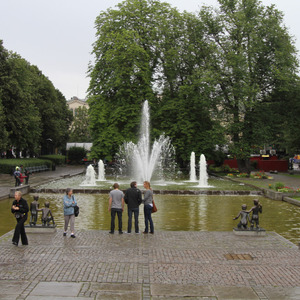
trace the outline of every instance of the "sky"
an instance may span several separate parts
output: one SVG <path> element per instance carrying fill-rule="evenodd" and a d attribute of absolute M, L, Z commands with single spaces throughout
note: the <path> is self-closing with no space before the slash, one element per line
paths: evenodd
<path fill-rule="evenodd" d="M 113 8 L 122 0 L 21 0 L 0 0 L 0 36 L 6 49 L 17 53 L 31 64 L 36 66 L 51 80 L 55 87 L 61 91 L 68 101 L 74 96 L 82 100 L 86 97 L 89 84 L 87 73 L 89 63 L 93 61 L 92 44 L 96 41 L 94 23 L 101 11 L 105 11 L 109 8 Z M 290 35 L 294 37 L 297 49 L 300 50 L 300 20 L 299 16 L 300 6 L 300 0 L 261 0 L 262 4 L 267 6 L 273 4 L 284 13 L 284 23 L 288 30 Z M 163 0 L 180 11 L 195 12 L 199 11 L 202 5 L 217 7 L 217 0 Z"/>

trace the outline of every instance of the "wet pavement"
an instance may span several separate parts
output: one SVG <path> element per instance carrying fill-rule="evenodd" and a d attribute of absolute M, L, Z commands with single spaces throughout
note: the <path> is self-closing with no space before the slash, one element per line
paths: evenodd
<path fill-rule="evenodd" d="M 157 231 L 154 235 L 136 234 L 118 234 L 110 235 L 107 231 L 93 230 L 76 232 L 76 238 L 64 237 L 62 229 L 58 229 L 56 233 L 48 234 L 28 233 L 29 246 L 17 246 L 11 245 L 12 231 L 0 238 L 0 299 L 46 299 L 204 299 L 300 299 L 300 252 L 298 247 L 275 233 L 269 232 L 263 237 L 236 236 L 231 232 L 175 232 Z"/>
<path fill-rule="evenodd" d="M 13 231 L 0 237 L 0 299 L 54 300 L 67 299 L 131 299 L 238 299 L 300 299 L 300 251 L 298 247 L 274 232 L 267 232 L 266 236 L 244 236 L 236 235 L 232 232 L 210 232 L 156 231 L 154 235 L 136 234 L 118 234 L 110 235 L 107 231 L 97 230 L 77 231 L 75 240 L 68 235 L 64 238 L 62 228 L 53 233 L 28 233 L 29 246 L 15 246 L 11 243 Z M 34 174 L 29 180 L 32 185 L 77 174 L 83 171 L 83 167 L 59 167 L 54 171 Z M 5 191 L 14 185 L 14 179 L 9 175 L 0 175 L 0 195 L 4 196 Z"/>

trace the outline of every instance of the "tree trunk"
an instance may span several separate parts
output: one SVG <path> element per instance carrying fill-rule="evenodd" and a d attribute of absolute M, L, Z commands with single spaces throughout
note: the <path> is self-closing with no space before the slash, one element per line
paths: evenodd
<path fill-rule="evenodd" d="M 249 176 L 251 172 L 250 165 L 250 159 L 237 159 L 238 168 L 240 173 L 247 173 Z"/>

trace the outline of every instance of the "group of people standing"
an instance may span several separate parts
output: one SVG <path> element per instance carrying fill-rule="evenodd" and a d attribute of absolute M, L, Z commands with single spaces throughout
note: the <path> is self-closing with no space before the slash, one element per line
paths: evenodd
<path fill-rule="evenodd" d="M 16 187 L 22 185 L 22 184 L 24 181 L 25 178 L 25 184 L 28 185 L 29 178 L 30 172 L 25 168 L 24 168 L 22 164 L 19 168 L 17 165 L 13 174 L 15 179 L 15 185 Z"/>
<path fill-rule="evenodd" d="M 119 188 L 119 184 L 115 183 L 113 186 L 114 189 L 110 192 L 109 201 L 109 206 L 108 210 L 111 212 L 111 225 L 110 234 L 114 234 L 115 228 L 115 216 L 118 215 L 118 228 L 119 234 L 123 234 L 122 225 L 122 214 L 124 210 L 125 203 L 127 204 L 128 214 L 128 220 L 127 233 L 131 233 L 132 229 L 132 217 L 134 214 L 134 224 L 135 233 L 139 233 L 139 224 L 138 220 L 139 214 L 139 207 L 143 202 L 144 206 L 145 230 L 142 232 L 145 234 L 154 234 L 154 227 L 152 217 L 151 215 L 153 206 L 153 192 L 150 185 L 150 182 L 146 181 L 145 180 L 143 184 L 145 189 L 144 193 L 144 198 L 142 198 L 142 194 L 141 190 L 137 188 L 137 181 L 130 182 L 130 188 L 125 191 L 125 195 Z M 150 225 L 150 232 L 149 229 L 149 223 Z"/>
<path fill-rule="evenodd" d="M 124 210 L 125 203 L 127 204 L 128 212 L 128 222 L 127 233 L 131 233 L 132 227 L 132 217 L 134 214 L 134 227 L 135 233 L 139 233 L 139 207 L 143 202 L 144 208 L 145 228 L 143 232 L 145 234 L 154 234 L 154 227 L 152 217 L 151 215 L 153 207 L 153 192 L 148 181 L 144 181 L 143 185 L 145 189 L 142 194 L 140 189 L 137 188 L 137 181 L 130 182 L 130 188 L 125 191 L 125 195 L 119 188 L 119 184 L 115 183 L 112 190 L 109 195 L 109 205 L 108 209 L 111 214 L 111 223 L 110 234 L 114 234 L 115 228 L 115 216 L 118 215 L 118 228 L 119 234 L 123 234 L 122 225 L 122 214 Z M 12 204 L 11 211 L 14 215 L 17 222 L 12 241 L 14 245 L 18 245 L 20 237 L 21 235 L 21 241 L 23 245 L 28 245 L 28 240 L 25 231 L 24 223 L 25 223 L 28 217 L 29 207 L 26 200 L 22 198 L 22 193 L 19 191 L 15 191 L 15 199 Z M 77 206 L 77 202 L 73 194 L 73 190 L 70 188 L 66 188 L 66 193 L 63 198 L 64 222 L 64 229 L 63 236 L 66 236 L 69 225 L 70 225 L 71 237 L 75 239 L 75 216 L 74 207 Z M 47 217 L 49 212 L 49 207 L 48 203 L 45 203 L 45 211 L 47 211 Z M 36 219 L 29 221 L 35 225 Z M 54 225 L 52 213 L 51 216 Z M 36 197 L 33 201 L 37 201 Z M 150 226 L 150 232 L 149 229 L 149 224 Z"/>

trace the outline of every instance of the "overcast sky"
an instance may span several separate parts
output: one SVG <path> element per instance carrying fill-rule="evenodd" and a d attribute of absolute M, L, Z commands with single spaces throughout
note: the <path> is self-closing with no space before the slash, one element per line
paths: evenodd
<path fill-rule="evenodd" d="M 55 87 L 61 91 L 68 101 L 73 95 L 81 99 L 85 98 L 89 80 L 86 75 L 89 62 L 94 59 L 91 54 L 93 42 L 96 40 L 95 35 L 94 22 L 99 13 L 115 6 L 121 0 L 0 0 L 0 36 L 6 49 L 18 53 L 31 64 L 37 66 L 53 83 Z M 295 37 L 297 50 L 300 50 L 300 0 L 261 0 L 264 5 L 275 4 L 278 9 L 284 12 L 284 23 L 289 30 L 290 35 Z M 181 11 L 196 12 L 204 5 L 217 7 L 217 0 L 164 0 Z"/>

